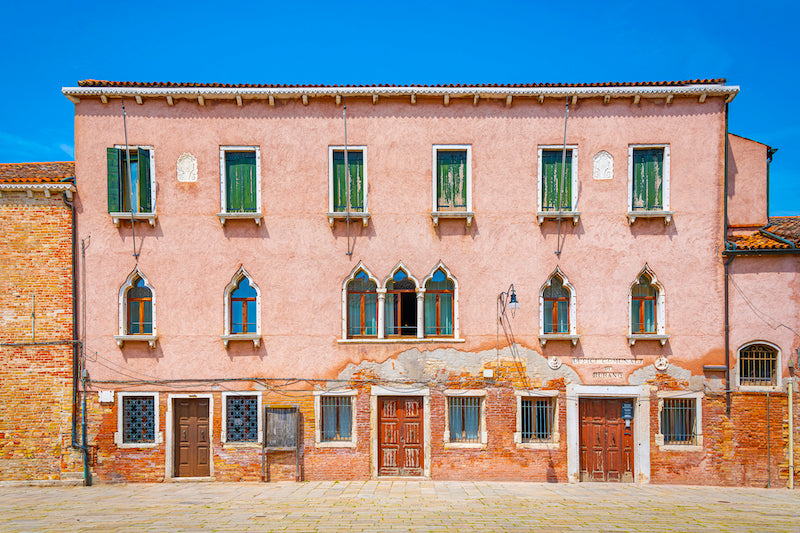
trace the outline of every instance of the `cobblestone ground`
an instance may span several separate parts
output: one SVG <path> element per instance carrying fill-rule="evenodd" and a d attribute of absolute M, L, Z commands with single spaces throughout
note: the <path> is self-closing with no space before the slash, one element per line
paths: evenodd
<path fill-rule="evenodd" d="M 446 532 L 463 531 L 533 531 L 556 532 L 570 531 L 771 532 L 800 532 L 800 492 L 783 489 L 724 488 L 716 487 L 584 484 L 580 485 L 496 482 L 380 481 L 349 482 L 223 483 L 102 484 L 91 487 L 37 487 L 0 485 L 0 530 L 16 532 L 31 531 L 347 531 L 385 532 L 404 531 Z"/>

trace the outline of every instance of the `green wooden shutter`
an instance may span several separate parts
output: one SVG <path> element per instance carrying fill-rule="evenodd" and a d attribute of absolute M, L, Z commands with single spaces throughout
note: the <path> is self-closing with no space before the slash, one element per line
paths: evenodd
<path fill-rule="evenodd" d="M 226 208 L 228 212 L 256 212 L 256 161 L 255 152 L 226 152 L 225 157 L 226 179 Z"/>
<path fill-rule="evenodd" d="M 467 168 L 466 151 L 441 150 L 437 152 L 437 210 L 466 210 L 467 201 L 466 166 Z"/>
<path fill-rule="evenodd" d="M 542 211 L 567 210 L 572 210 L 571 197 L 572 167 L 572 150 L 567 149 L 563 171 L 563 185 L 562 181 L 562 150 L 552 150 L 542 151 Z"/>
<path fill-rule="evenodd" d="M 120 192 L 120 160 L 121 150 L 113 148 L 107 148 L 107 204 L 109 213 L 121 211 Z"/>
<path fill-rule="evenodd" d="M 137 150 L 138 166 L 138 171 L 139 201 L 138 212 L 145 213 L 152 213 L 151 187 L 150 151 L 140 148 Z"/>
<path fill-rule="evenodd" d="M 567 150 L 563 172 L 563 181 L 561 191 L 561 203 L 560 210 L 572 210 L 571 197 L 572 173 L 572 150 Z M 561 181 L 562 172 L 560 167 L 559 169 L 559 181 Z M 559 167 L 560 165 L 560 158 L 559 160 Z"/>
<path fill-rule="evenodd" d="M 333 151 L 333 211 L 336 212 L 341 212 L 346 211 L 346 192 L 345 183 L 344 160 L 344 151 Z"/>
<path fill-rule="evenodd" d="M 445 151 L 437 151 L 437 209 L 442 210 L 449 208 L 452 203 L 451 172 L 451 161 L 452 159 L 451 152 Z"/>
<path fill-rule="evenodd" d="M 348 165 L 350 168 L 350 180 L 351 190 L 350 205 L 352 211 L 361 212 L 364 210 L 363 195 L 363 152 L 352 152 L 348 151 Z"/>
<path fill-rule="evenodd" d="M 634 149 L 634 170 L 632 198 L 632 206 L 634 210 L 654 210 L 663 208 L 663 163 L 664 151 L 662 147 L 652 149 Z"/>
<path fill-rule="evenodd" d="M 467 177 L 466 173 L 467 169 L 466 151 L 459 151 L 457 152 L 452 152 L 453 169 L 453 207 L 462 210 L 466 210 L 467 183 Z"/>

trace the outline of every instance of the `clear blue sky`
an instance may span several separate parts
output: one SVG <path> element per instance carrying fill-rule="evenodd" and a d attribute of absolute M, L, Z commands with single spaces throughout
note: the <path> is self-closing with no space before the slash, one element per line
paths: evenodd
<path fill-rule="evenodd" d="M 729 131 L 779 148 L 771 167 L 771 215 L 800 214 L 800 116 L 800 97 L 793 92 L 800 86 L 800 33 L 797 23 L 800 7 L 791 1 L 665 2 L 534 2 L 492 1 L 360 2 L 243 2 L 45 2 L 9 2 L 3 9 L 4 26 L 0 36 L 3 81 L 0 88 L 0 163 L 73 159 L 73 105 L 59 93 L 62 86 L 74 86 L 79 79 L 194 82 L 324 84 L 419 83 L 492 83 L 652 81 L 723 77 L 742 88 L 731 107 Z"/>

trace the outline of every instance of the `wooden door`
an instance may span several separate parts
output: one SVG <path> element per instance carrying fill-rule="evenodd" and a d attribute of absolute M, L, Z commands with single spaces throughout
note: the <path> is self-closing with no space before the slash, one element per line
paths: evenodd
<path fill-rule="evenodd" d="M 382 397 L 378 397 L 378 423 L 379 427 L 378 460 L 379 475 L 410 476 L 421 476 L 423 472 L 423 401 L 421 397 Z"/>
<path fill-rule="evenodd" d="M 209 420 L 209 398 L 180 398 L 174 400 L 174 433 L 175 447 L 174 454 L 175 458 L 174 473 L 175 477 L 201 477 L 210 475 L 209 461 L 210 449 Z"/>
<path fill-rule="evenodd" d="M 627 428 L 622 417 L 622 407 L 624 403 L 632 404 L 634 399 L 604 399 L 582 398 L 579 403 L 580 433 L 580 479 L 584 481 L 633 482 L 634 453 L 633 448 L 633 419 Z"/>

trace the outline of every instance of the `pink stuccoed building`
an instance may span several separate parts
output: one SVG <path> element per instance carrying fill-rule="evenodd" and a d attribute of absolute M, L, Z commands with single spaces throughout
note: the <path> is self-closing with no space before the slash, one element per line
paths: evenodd
<path fill-rule="evenodd" d="M 100 480 L 155 481 L 183 478 L 233 480 L 405 478 L 786 485 L 798 412 L 789 395 L 800 339 L 800 225 L 795 217 L 768 220 L 768 162 L 774 151 L 762 144 L 727 133 L 727 115 L 740 88 L 718 80 L 594 84 L 301 86 L 83 81 L 62 91 L 75 105 L 79 325 L 87 374 L 88 442 L 94 449 L 92 470 Z"/>

